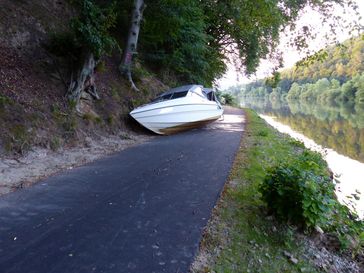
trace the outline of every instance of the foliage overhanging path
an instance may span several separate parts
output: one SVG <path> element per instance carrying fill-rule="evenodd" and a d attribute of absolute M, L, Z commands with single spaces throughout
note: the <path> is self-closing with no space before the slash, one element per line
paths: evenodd
<path fill-rule="evenodd" d="M 112 49 L 124 50 L 121 67 L 135 90 L 131 73 L 141 64 L 151 69 L 164 82 L 169 85 L 187 84 L 192 82 L 206 85 L 210 85 L 225 73 L 229 59 L 239 69 L 249 75 L 255 72 L 261 59 L 268 58 L 274 60 L 277 70 L 282 64 L 282 56 L 277 47 L 280 41 L 280 33 L 285 30 L 294 34 L 291 43 L 301 51 L 307 51 L 307 46 L 313 35 L 313 26 L 297 26 L 296 23 L 306 8 L 319 12 L 323 20 L 334 19 L 329 25 L 334 29 L 339 26 L 346 27 L 354 31 L 361 31 L 361 26 L 355 21 L 347 22 L 335 14 L 335 7 L 339 6 L 359 17 L 357 5 L 352 0 L 328 0 L 324 1 L 306 0 L 302 1 L 290 0 L 267 0 L 250 1 L 240 0 L 208 1 L 188 0 L 184 1 L 164 0 L 140 0 L 130 1 L 116 0 L 112 2 L 92 0 L 74 0 L 78 15 L 72 24 L 73 42 L 79 50 L 77 56 L 79 61 L 74 64 L 68 96 L 77 105 L 81 93 L 90 91 L 98 97 L 93 79 L 95 65 L 103 56 L 111 53 Z"/>

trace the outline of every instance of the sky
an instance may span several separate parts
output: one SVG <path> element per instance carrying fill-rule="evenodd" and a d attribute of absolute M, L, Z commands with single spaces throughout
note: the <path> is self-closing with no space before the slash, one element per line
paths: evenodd
<path fill-rule="evenodd" d="M 234 67 L 232 64 L 228 64 L 228 70 L 222 78 L 217 81 L 216 87 L 223 90 L 235 85 L 246 83 L 269 76 L 273 66 L 269 61 L 262 60 L 256 74 L 248 78 L 241 74 L 236 72 Z M 316 51 L 324 47 L 325 47 L 325 39 L 323 39 L 324 35 L 330 31 L 328 26 L 324 27 L 319 17 L 319 15 L 311 10 L 306 9 L 301 18 L 298 22 L 298 26 L 301 26 L 309 24 L 317 31 L 317 38 L 309 43 L 310 45 L 310 50 Z M 284 61 L 284 68 L 292 67 L 294 64 L 305 56 L 304 54 L 299 52 L 292 47 L 287 47 L 286 44 L 289 39 L 286 34 L 282 33 L 281 36 L 281 44 L 279 47 L 284 53 L 283 57 Z M 351 37 L 347 30 L 338 30 L 336 34 L 336 39 L 341 42 Z M 355 0 L 355 1 L 359 7 L 360 16 L 364 17 L 364 4 L 364 0 Z M 344 14 L 342 8 L 335 8 L 335 13 L 349 19 L 352 17 L 352 14 Z M 364 25 L 364 18 L 360 22 Z"/>

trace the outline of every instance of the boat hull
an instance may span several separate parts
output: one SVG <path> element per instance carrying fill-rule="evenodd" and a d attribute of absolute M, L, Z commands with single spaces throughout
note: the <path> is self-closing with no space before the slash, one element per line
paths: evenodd
<path fill-rule="evenodd" d="M 146 128 L 158 134 L 172 134 L 181 131 L 201 126 L 220 118 L 224 111 L 215 103 L 209 101 L 205 103 L 193 103 L 181 100 L 172 104 L 163 102 L 154 104 L 153 106 L 149 105 L 136 109 L 129 114 Z"/>
<path fill-rule="evenodd" d="M 200 127 L 212 122 L 218 119 L 219 117 L 215 118 L 213 118 L 205 120 L 198 121 L 185 123 L 170 127 L 167 127 L 163 129 L 159 129 L 159 134 L 172 134 L 183 131 L 189 130 L 191 129 Z"/>

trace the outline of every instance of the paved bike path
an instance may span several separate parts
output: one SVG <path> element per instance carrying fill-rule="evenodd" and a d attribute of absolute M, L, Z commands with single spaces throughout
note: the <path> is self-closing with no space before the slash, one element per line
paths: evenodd
<path fill-rule="evenodd" d="M 90 164 L 68 171 L 40 182 L 32 187 L 9 194 L 0 199 L 0 272 L 7 273 L 82 273 L 103 272 L 107 273 L 142 272 L 187 272 L 190 265 L 197 251 L 202 231 L 207 222 L 228 175 L 236 152 L 239 146 L 243 128 L 242 110 L 226 109 L 224 120 L 216 122 L 206 127 L 170 136 L 157 137 L 149 142 L 126 150 Z"/>

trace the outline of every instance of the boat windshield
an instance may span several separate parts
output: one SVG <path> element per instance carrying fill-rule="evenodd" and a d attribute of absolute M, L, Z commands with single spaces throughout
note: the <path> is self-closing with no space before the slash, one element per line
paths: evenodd
<path fill-rule="evenodd" d="M 171 93 L 163 95 L 161 95 L 155 98 L 152 102 L 159 102 L 169 100 L 185 97 L 187 95 L 188 91 L 187 89 L 186 91 Z"/>
<path fill-rule="evenodd" d="M 219 107 L 222 108 L 220 103 L 218 99 L 214 90 L 210 88 L 204 88 L 204 90 L 203 91 L 206 96 L 208 100 L 216 102 Z"/>
<path fill-rule="evenodd" d="M 205 93 L 203 92 L 202 88 L 198 87 L 199 88 L 195 88 L 191 93 L 194 95 L 196 95 L 205 99 L 207 98 Z"/>

